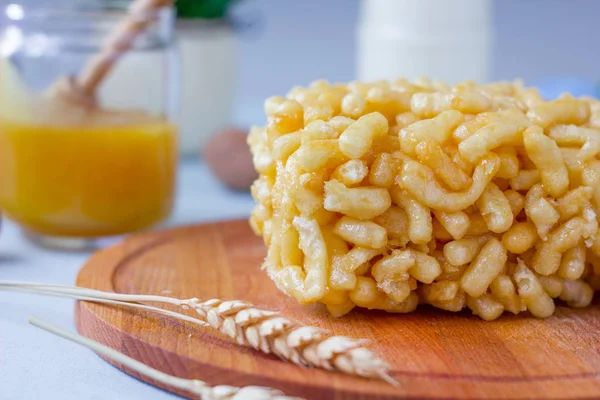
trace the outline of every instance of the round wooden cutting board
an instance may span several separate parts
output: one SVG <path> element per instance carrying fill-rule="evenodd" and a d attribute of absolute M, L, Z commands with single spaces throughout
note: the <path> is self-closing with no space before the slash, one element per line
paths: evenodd
<path fill-rule="evenodd" d="M 506 315 L 493 322 L 485 322 L 467 312 L 453 314 L 422 306 L 414 313 L 405 315 L 366 311 L 355 311 L 339 319 L 331 318 L 320 305 L 304 307 L 279 292 L 260 268 L 265 252 L 261 239 L 254 236 L 246 221 L 234 221 L 132 236 L 123 243 L 95 254 L 78 274 L 77 285 L 113 292 L 166 295 L 181 298 L 197 297 L 206 300 L 211 298 L 248 300 L 260 307 L 279 311 L 288 317 L 326 328 L 340 335 L 370 339 L 374 350 L 392 365 L 392 374 L 403 386 L 399 389 L 382 382 L 351 377 L 337 373 L 298 367 L 261 353 L 238 346 L 214 331 L 154 314 L 82 302 L 77 305 L 76 322 L 79 332 L 167 373 L 182 377 L 202 379 L 211 384 L 262 385 L 278 388 L 289 394 L 311 399 L 474 398 L 540 399 L 555 398 L 598 398 L 600 394 L 600 308 L 598 302 L 586 309 L 571 309 L 560 306 L 551 318 L 539 320 L 527 315 L 518 316 Z"/>

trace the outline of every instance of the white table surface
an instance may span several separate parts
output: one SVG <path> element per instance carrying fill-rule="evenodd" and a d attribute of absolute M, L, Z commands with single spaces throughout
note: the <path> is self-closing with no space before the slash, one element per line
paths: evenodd
<path fill-rule="evenodd" d="M 30 326 L 27 322 L 28 315 L 35 315 L 60 326 L 74 331 L 74 304 L 72 300 L 9 292 L 0 292 L 0 400 L 41 399 L 47 400 L 54 399 L 171 399 L 177 397 L 135 379 L 108 364 L 92 352 L 80 346 Z M 173 216 L 169 222 L 169 226 L 243 217 L 247 216 L 252 208 L 253 201 L 249 194 L 232 192 L 220 185 L 203 164 L 189 161 L 181 164 L 177 201 Z M 0 235 L 0 279 L 32 281 L 65 284 L 73 284 L 78 270 L 90 255 L 85 253 L 65 253 L 40 249 L 27 242 L 14 224 L 4 221 Z"/>

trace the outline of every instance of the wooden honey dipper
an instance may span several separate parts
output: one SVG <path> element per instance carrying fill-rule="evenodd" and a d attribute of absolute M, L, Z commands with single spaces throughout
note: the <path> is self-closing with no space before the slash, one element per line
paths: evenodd
<path fill-rule="evenodd" d="M 173 5 L 174 0 L 136 0 L 131 4 L 128 17 L 113 30 L 99 52 L 90 59 L 78 76 L 65 77 L 51 87 L 47 94 L 48 98 L 55 98 L 66 101 L 88 108 L 94 108 L 98 107 L 96 96 L 97 89 L 109 73 L 116 62 L 124 53 L 131 49 L 137 37 L 147 29 L 156 19 L 157 12 L 162 8 Z"/>

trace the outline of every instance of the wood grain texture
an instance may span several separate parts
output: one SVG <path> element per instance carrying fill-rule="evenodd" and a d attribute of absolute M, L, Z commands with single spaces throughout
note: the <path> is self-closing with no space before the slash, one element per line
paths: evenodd
<path fill-rule="evenodd" d="M 259 267 L 266 252 L 262 241 L 252 234 L 246 221 L 234 221 L 133 236 L 121 244 L 95 254 L 79 273 L 76 285 L 123 293 L 167 295 L 180 298 L 196 297 L 206 300 L 212 298 L 248 300 L 260 307 L 280 311 L 287 317 L 323 327 L 341 335 L 372 340 L 372 348 L 393 365 L 392 376 L 402 383 L 402 389 L 395 389 L 386 384 L 319 370 L 302 368 L 285 363 L 276 358 L 238 346 L 211 330 L 153 314 L 82 302 L 76 307 L 76 325 L 80 333 L 106 344 L 153 367 L 177 376 L 202 379 L 212 384 L 263 385 L 279 388 L 289 394 L 312 399 L 475 398 L 539 399 L 562 398 L 597 398 L 600 394 L 600 311 L 597 302 L 588 309 L 557 308 L 556 315 L 541 321 L 526 315 L 501 317 L 498 321 L 485 322 L 467 312 L 453 314 L 422 306 L 414 313 L 403 315 L 369 311 L 355 311 L 340 319 L 331 318 L 320 305 L 304 307 L 279 292 Z"/>

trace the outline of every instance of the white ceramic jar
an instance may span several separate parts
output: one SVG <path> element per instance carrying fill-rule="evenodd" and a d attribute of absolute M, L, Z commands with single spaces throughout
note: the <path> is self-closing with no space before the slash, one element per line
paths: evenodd
<path fill-rule="evenodd" d="M 176 26 L 180 54 L 182 75 L 180 93 L 180 107 L 175 119 L 179 127 L 180 153 L 184 155 L 197 155 L 214 133 L 230 124 L 235 91 L 237 67 L 236 38 L 234 28 L 225 20 L 183 19 L 177 21 Z"/>
<path fill-rule="evenodd" d="M 490 72 L 490 51 L 492 36 L 492 0 L 362 0 L 357 31 L 357 79 L 367 81 L 402 77 L 413 79 L 423 76 L 451 83 L 467 80 L 482 82 L 488 81 Z"/>

